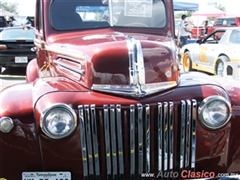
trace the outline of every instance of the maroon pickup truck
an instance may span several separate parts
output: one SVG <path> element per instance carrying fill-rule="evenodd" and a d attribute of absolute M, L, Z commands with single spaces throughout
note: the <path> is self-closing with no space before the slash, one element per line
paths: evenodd
<path fill-rule="evenodd" d="M 237 81 L 220 78 L 215 78 L 199 72 L 194 72 L 181 74 L 177 57 L 177 50 L 174 39 L 174 13 L 172 0 L 40 0 L 36 0 L 35 33 L 36 58 L 28 64 L 26 75 L 27 82 L 8 87 L 0 92 L 0 179 L 15 180 L 43 180 L 122 179 L 140 179 L 148 177 L 155 177 L 159 179 L 206 178 L 217 177 L 223 173 L 240 173 L 240 88 Z"/>

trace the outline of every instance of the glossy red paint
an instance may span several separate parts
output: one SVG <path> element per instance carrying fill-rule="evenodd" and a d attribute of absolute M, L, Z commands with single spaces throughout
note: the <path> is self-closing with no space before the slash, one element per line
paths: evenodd
<path fill-rule="evenodd" d="M 32 82 L 36 79 L 39 78 L 38 71 L 37 59 L 34 59 L 30 61 L 26 69 L 26 82 Z"/>

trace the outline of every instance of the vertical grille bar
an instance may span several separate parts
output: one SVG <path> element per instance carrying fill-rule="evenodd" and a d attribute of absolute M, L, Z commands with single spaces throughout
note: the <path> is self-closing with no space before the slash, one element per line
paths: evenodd
<path fill-rule="evenodd" d="M 86 138 L 87 142 L 88 156 L 89 169 L 89 173 L 90 175 L 94 175 L 94 172 L 93 167 L 94 169 L 93 160 L 92 145 L 92 140 L 91 125 L 90 118 L 89 105 L 85 105 L 84 108 L 85 113 L 86 125 Z"/>
<path fill-rule="evenodd" d="M 185 101 L 187 102 L 187 107 L 186 111 L 187 109 L 186 116 L 187 114 L 186 121 L 186 140 L 185 147 L 186 145 L 185 158 L 185 168 L 189 168 L 190 160 L 190 149 L 191 141 L 190 143 L 191 139 L 190 137 L 191 135 L 191 101 L 189 100 Z"/>
<path fill-rule="evenodd" d="M 95 172 L 96 176 L 99 176 L 100 174 L 99 157 L 98 148 L 98 137 L 96 123 L 96 114 L 95 105 L 91 105 L 91 120 L 92 128 L 92 132 L 93 150 L 94 158 Z"/>
<path fill-rule="evenodd" d="M 103 106 L 104 110 L 104 122 L 105 140 L 106 162 L 107 175 L 111 175 L 111 159 L 110 144 L 110 135 L 109 130 L 110 132 L 109 121 L 109 116 L 108 105 L 105 105 Z"/>
<path fill-rule="evenodd" d="M 84 116 L 83 111 L 83 107 L 84 106 L 80 105 L 78 107 L 79 116 L 80 124 L 80 131 L 81 139 L 82 153 L 83 169 L 83 173 L 84 177 L 88 176 L 88 167 L 87 148 L 86 144 L 85 127 Z"/>
<path fill-rule="evenodd" d="M 174 112 L 173 114 L 174 110 L 173 112 L 174 104 L 171 102 L 169 102 L 169 169 L 170 171 L 173 170 L 173 158 L 174 142 L 174 127 L 173 129 L 174 125 Z"/>
<path fill-rule="evenodd" d="M 186 113 L 185 115 L 186 109 L 186 102 L 182 100 L 181 103 L 181 118 L 180 133 L 180 169 L 182 169 L 186 166 L 184 166 L 185 154 L 185 131 Z"/>
<path fill-rule="evenodd" d="M 123 150 L 122 135 L 122 124 L 121 109 L 121 105 L 116 105 L 116 110 L 117 126 L 117 137 L 118 147 L 118 151 L 119 167 L 119 174 L 122 175 L 124 174 L 124 167 L 123 154 Z"/>
<path fill-rule="evenodd" d="M 163 147 L 164 153 L 163 151 L 164 165 L 164 171 L 167 171 L 168 169 L 168 143 L 169 139 L 168 138 L 168 103 L 166 102 L 164 102 L 163 113 L 164 113 L 163 124 L 163 137 L 164 141 L 163 143 Z"/>
<path fill-rule="evenodd" d="M 116 140 L 115 125 L 115 107 L 114 105 L 110 105 L 110 121 L 111 137 L 111 146 L 112 150 L 111 148 L 112 152 L 112 163 L 113 175 L 117 175 L 117 157 L 116 153 L 117 155 L 116 148 Z"/>
<path fill-rule="evenodd" d="M 135 167 L 135 107 L 134 105 L 130 105 L 130 174 L 133 175 L 134 175 Z"/>
<path fill-rule="evenodd" d="M 138 113 L 138 119 L 137 117 L 138 121 L 138 173 L 141 174 L 143 173 L 143 112 L 142 105 L 140 104 L 137 105 Z"/>
<path fill-rule="evenodd" d="M 196 100 L 192 100 L 192 131 L 191 129 L 192 135 L 192 152 L 191 167 L 192 169 L 191 170 L 195 171 L 195 167 L 196 155 L 196 149 L 195 151 L 196 145 L 196 122 L 197 116 L 196 118 L 197 114 L 197 104 Z"/>
<path fill-rule="evenodd" d="M 149 173 L 150 171 L 150 108 L 149 104 L 146 104 L 145 107 L 145 124 L 146 132 L 145 131 L 146 138 L 145 136 L 146 142 L 146 172 Z"/>
<path fill-rule="evenodd" d="M 105 150 L 103 150 L 102 154 L 106 160 L 102 168 L 107 171 L 101 171 L 106 174 L 108 179 L 115 179 L 119 176 L 123 177 L 125 171 L 134 179 L 136 172 L 139 176 L 144 172 L 150 172 L 150 165 L 153 157 L 158 157 L 154 160 L 154 164 L 157 163 L 157 167 L 159 171 L 169 172 L 173 170 L 176 156 L 180 162 L 180 169 L 195 170 L 196 154 L 195 145 L 196 147 L 196 131 L 197 109 L 197 100 L 182 100 L 180 106 L 170 102 L 159 103 L 150 111 L 150 104 L 141 105 L 143 104 L 130 105 L 130 111 L 126 110 L 122 111 L 121 105 L 103 105 L 103 110 L 99 109 L 99 116 L 100 120 L 103 119 L 103 123 L 98 124 L 98 117 L 96 115 L 98 111 L 94 105 L 78 105 L 80 133 L 81 137 L 83 172 L 84 177 L 92 176 L 95 177 L 101 177 L 99 151 L 100 147 L 98 133 L 98 125 L 104 132 L 104 140 Z M 175 114 L 176 110 L 179 110 L 181 119 L 179 124 L 180 136 L 178 139 L 174 140 L 174 133 L 177 129 L 174 125 L 176 119 Z M 150 122 L 152 123 L 156 121 L 156 133 L 150 130 Z M 176 150 L 175 144 L 179 144 L 179 156 L 173 154 Z M 154 151 L 151 151 L 150 146 L 154 142 Z M 122 128 L 123 118 L 126 125 Z M 125 148 L 125 156 L 123 156 L 123 148 Z M 127 136 L 123 135 L 127 132 Z"/>
<path fill-rule="evenodd" d="M 162 135 L 163 131 L 162 132 L 163 128 L 163 126 L 162 119 L 163 121 L 162 117 L 163 119 L 162 114 L 162 103 L 158 103 L 158 109 L 157 116 L 158 114 L 157 124 L 157 128 L 158 128 L 157 132 L 158 136 L 157 134 L 158 140 L 158 146 L 157 150 L 158 156 L 158 170 L 161 171 L 163 170 L 162 158 L 163 152 L 163 139 Z"/>

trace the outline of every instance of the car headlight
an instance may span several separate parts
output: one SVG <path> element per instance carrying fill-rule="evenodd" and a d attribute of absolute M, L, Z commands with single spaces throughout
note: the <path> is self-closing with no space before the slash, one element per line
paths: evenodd
<path fill-rule="evenodd" d="M 69 106 L 65 104 L 56 104 L 52 106 L 44 111 L 41 116 L 40 122 L 40 126 L 43 132 L 50 137 L 54 139 L 58 139 L 63 138 L 69 135 L 76 129 L 77 123 L 77 117 L 75 111 Z"/>
<path fill-rule="evenodd" d="M 206 127 L 210 129 L 217 129 L 223 127 L 229 120 L 231 116 L 232 111 L 231 110 L 231 106 L 228 100 L 220 96 L 211 96 L 206 98 L 205 98 L 200 105 L 198 109 L 198 116 L 201 123 Z"/>

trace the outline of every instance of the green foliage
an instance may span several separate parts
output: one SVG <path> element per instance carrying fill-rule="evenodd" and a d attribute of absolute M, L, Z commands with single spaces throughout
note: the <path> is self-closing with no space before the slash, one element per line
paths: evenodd
<path fill-rule="evenodd" d="M 225 7 L 221 4 L 220 4 L 216 6 L 216 8 L 222 11 L 226 12 L 226 11 Z"/>
<path fill-rule="evenodd" d="M 0 9 L 3 9 L 10 12 L 15 13 L 17 14 L 18 12 L 18 6 L 19 4 L 18 3 L 14 3 L 4 2 L 0 1 Z"/>

